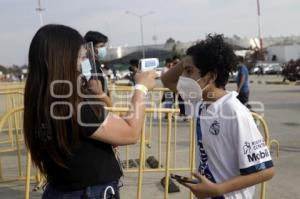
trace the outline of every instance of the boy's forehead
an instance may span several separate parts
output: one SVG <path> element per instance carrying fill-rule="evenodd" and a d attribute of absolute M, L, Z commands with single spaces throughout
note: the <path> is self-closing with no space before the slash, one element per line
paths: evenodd
<path fill-rule="evenodd" d="M 183 63 L 183 66 L 185 70 L 192 70 L 196 72 L 197 72 L 201 71 L 192 63 Z"/>
<path fill-rule="evenodd" d="M 194 65 L 193 60 L 191 56 L 188 56 L 184 57 L 183 61 L 182 59 L 183 65 L 185 67 L 193 67 Z"/>
<path fill-rule="evenodd" d="M 104 42 L 99 42 L 101 43 L 97 43 L 95 46 L 96 48 L 103 47 L 106 45 Z"/>

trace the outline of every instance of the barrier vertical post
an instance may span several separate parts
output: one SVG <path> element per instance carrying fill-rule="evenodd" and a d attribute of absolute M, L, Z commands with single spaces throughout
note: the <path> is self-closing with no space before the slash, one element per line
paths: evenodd
<path fill-rule="evenodd" d="M 172 117 L 172 113 L 170 112 L 168 112 L 168 120 L 167 137 L 166 155 L 165 178 L 165 186 L 164 199 L 168 199 L 169 183 L 169 179 L 170 173 L 169 168 L 170 170 L 170 151 L 171 139 Z"/>
<path fill-rule="evenodd" d="M 144 151 L 145 139 L 145 122 L 144 125 L 142 129 L 142 134 L 140 140 L 141 140 L 140 143 L 140 155 L 139 153 L 140 162 L 138 172 L 138 184 L 137 199 L 141 199 L 142 197 L 142 182 L 144 166 L 144 153 L 145 149 Z"/>
<path fill-rule="evenodd" d="M 177 114 L 174 114 L 174 142 L 173 140 L 174 144 L 173 157 L 173 162 L 174 160 L 173 165 L 175 169 L 176 167 L 176 158 L 177 142 L 177 118 L 178 120 Z M 174 97 L 175 97 L 175 108 L 178 108 L 178 106 L 177 93 Z M 173 96 L 173 92 L 172 95 Z"/>
<path fill-rule="evenodd" d="M 8 127 L 9 139 L 11 143 L 12 148 L 14 145 L 13 132 L 12 127 L 13 123 L 12 125 L 12 119 L 11 116 L 8 120 Z M 8 96 L 10 95 L 6 96 L 6 105 L 8 111 L 11 107 L 10 100 L 10 96 Z"/>
<path fill-rule="evenodd" d="M 270 142 L 269 130 L 265 121 L 262 117 L 262 116 L 256 113 L 253 113 L 252 111 L 252 116 L 260 121 L 263 131 L 264 135 L 265 142 L 268 147 Z M 266 197 L 266 182 L 262 182 L 264 183 L 261 183 L 260 199 L 265 199 Z"/>
<path fill-rule="evenodd" d="M 15 126 L 17 127 L 15 129 L 16 133 L 15 131 L 16 144 L 17 152 L 18 164 L 18 168 L 19 176 L 23 176 L 22 172 L 21 157 L 20 145 L 19 141 L 21 140 L 19 140 L 18 129 L 17 129 L 19 122 L 19 118 L 16 117 L 16 113 L 14 113 Z"/>
<path fill-rule="evenodd" d="M 23 198 L 28 199 L 29 199 L 30 193 L 30 188 L 31 172 L 31 155 L 28 149 L 27 151 L 26 167 L 26 177 L 25 192 L 25 197 Z"/>
<path fill-rule="evenodd" d="M 194 172 L 195 162 L 195 152 L 196 148 L 195 133 L 195 123 L 192 117 L 190 120 L 190 130 L 191 146 L 192 144 L 191 149 L 191 157 L 190 155 L 191 161 L 190 169 L 191 174 L 191 178 L 193 177 L 192 174 L 193 170 Z M 191 191 L 190 192 L 190 197 L 188 198 L 192 199 L 193 197 L 193 195 Z"/>
<path fill-rule="evenodd" d="M 1 157 L 0 158 L 0 180 L 4 179 L 3 178 L 2 172 L 2 168 Z"/>
<path fill-rule="evenodd" d="M 159 167 L 161 167 L 162 158 L 161 154 L 162 148 L 162 113 L 163 112 L 159 111 L 159 126 L 158 141 L 158 157 Z M 162 92 L 164 91 L 160 91 L 159 99 L 160 99 L 159 105 L 159 109 L 163 108 L 162 107 L 162 102 L 161 104 L 162 96 Z"/>
<path fill-rule="evenodd" d="M 150 113 L 150 118 L 149 131 L 148 142 L 147 144 L 148 148 L 151 148 L 151 143 L 152 133 L 153 119 L 153 112 Z M 156 108 L 152 105 L 154 104 L 153 97 L 153 93 L 151 93 L 151 108 Z"/>

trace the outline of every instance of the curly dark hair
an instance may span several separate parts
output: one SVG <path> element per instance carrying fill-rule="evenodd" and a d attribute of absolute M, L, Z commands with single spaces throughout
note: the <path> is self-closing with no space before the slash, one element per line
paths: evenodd
<path fill-rule="evenodd" d="M 224 41 L 224 36 L 219 34 L 209 34 L 205 40 L 201 41 L 188 49 L 187 51 L 187 55 L 191 56 L 195 65 L 200 71 L 201 77 L 205 76 L 209 71 L 217 75 L 215 82 L 216 87 L 220 88 L 224 88 L 228 81 L 229 77 L 229 73 L 236 69 L 237 63 L 237 58 L 233 50 L 232 46 Z"/>

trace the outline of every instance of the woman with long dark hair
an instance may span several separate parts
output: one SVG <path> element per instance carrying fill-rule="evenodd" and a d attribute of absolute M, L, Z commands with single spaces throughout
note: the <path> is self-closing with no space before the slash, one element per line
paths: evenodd
<path fill-rule="evenodd" d="M 77 31 L 69 27 L 61 25 L 46 25 L 37 32 L 31 42 L 29 52 L 29 71 L 25 89 L 24 116 L 24 124 L 25 142 L 30 151 L 34 163 L 47 179 L 47 185 L 42 198 L 102 198 L 105 191 L 110 185 L 116 193 L 113 197 L 118 198 L 118 181 L 122 174 L 112 146 L 132 144 L 137 142 L 144 121 L 145 107 L 143 102 L 146 92 L 155 86 L 155 72 L 137 73 L 136 78 L 137 84 L 132 99 L 132 106 L 130 111 L 124 119 L 112 114 L 106 114 L 100 98 L 94 91 L 89 89 L 88 83 L 81 74 L 81 64 L 86 58 L 83 38 Z M 110 188 L 107 192 L 112 198 L 113 193 Z M 86 94 L 93 96 L 93 102 L 88 98 Z"/>

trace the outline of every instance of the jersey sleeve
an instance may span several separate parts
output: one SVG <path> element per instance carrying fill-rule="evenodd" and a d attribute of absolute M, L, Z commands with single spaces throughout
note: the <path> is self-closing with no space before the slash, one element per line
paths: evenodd
<path fill-rule="evenodd" d="M 265 169 L 273 167 L 273 163 L 272 160 L 271 155 L 263 137 L 260 132 L 256 125 L 252 116 L 250 112 L 244 112 L 237 114 L 235 130 L 237 131 L 235 135 L 235 145 L 238 156 L 239 166 L 241 176 L 242 175 L 246 175 L 264 170 Z"/>

